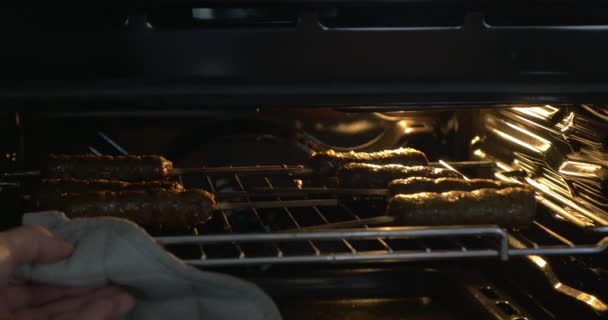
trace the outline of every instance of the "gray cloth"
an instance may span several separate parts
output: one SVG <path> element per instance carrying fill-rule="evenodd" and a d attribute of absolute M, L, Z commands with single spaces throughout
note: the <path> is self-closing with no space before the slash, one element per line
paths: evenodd
<path fill-rule="evenodd" d="M 23 224 L 38 224 L 46 227 L 59 237 L 75 245 L 75 251 L 71 257 L 57 263 L 26 266 L 17 271 L 17 275 L 20 279 L 53 285 L 84 287 L 98 287 L 111 284 L 124 287 L 136 297 L 136 307 L 125 319 L 133 320 L 178 319 L 182 320 L 197 319 L 280 319 L 280 314 L 272 300 L 255 285 L 233 277 L 213 272 L 200 271 L 185 264 L 158 245 L 154 241 L 146 232 L 136 225 L 127 221 L 113 218 L 69 219 L 60 212 L 42 212 L 25 214 Z"/>

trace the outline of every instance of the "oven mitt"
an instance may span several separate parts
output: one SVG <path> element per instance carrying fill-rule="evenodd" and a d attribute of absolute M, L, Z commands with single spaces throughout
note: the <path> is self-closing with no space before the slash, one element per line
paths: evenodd
<path fill-rule="evenodd" d="M 38 224 L 46 227 L 58 236 L 75 245 L 75 252 L 67 259 L 56 263 L 25 266 L 17 271 L 17 278 L 45 284 L 81 287 L 97 287 L 109 285 L 117 285 L 125 288 L 136 298 L 136 307 L 126 318 L 127 320 L 206 319 L 228 319 L 269 320 L 280 319 L 280 313 L 273 302 L 263 291 L 253 284 L 234 277 L 213 272 L 201 271 L 185 264 L 174 256 L 168 253 L 160 246 L 140 227 L 128 221 L 114 218 L 87 218 L 70 220 L 62 213 L 54 211 L 25 214 L 23 224 Z"/>

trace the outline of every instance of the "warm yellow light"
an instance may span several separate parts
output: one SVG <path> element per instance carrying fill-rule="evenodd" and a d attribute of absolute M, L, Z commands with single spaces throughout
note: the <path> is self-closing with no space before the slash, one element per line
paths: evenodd
<path fill-rule="evenodd" d="M 540 268 L 545 268 L 547 265 L 547 261 L 539 256 L 529 256 L 528 258 Z"/>
<path fill-rule="evenodd" d="M 547 143 L 543 143 L 537 146 L 534 146 L 517 138 L 497 129 L 493 129 L 493 132 L 503 138 L 521 146 L 532 151 L 537 153 L 541 153 L 547 150 L 550 146 L 550 142 L 547 141 Z"/>
<path fill-rule="evenodd" d="M 561 131 L 561 132 L 565 132 L 569 130 L 570 127 L 574 124 L 574 120 L 575 116 L 573 112 L 571 112 L 564 120 L 565 124 L 562 126 Z"/>
<path fill-rule="evenodd" d="M 538 119 L 546 119 L 556 113 L 559 109 L 551 106 L 550 105 L 546 105 L 542 107 L 518 107 L 512 108 L 515 110 L 519 112 Z"/>
<path fill-rule="evenodd" d="M 486 156 L 485 151 L 484 153 L 481 149 L 478 149 L 474 150 L 473 154 L 478 157 L 481 158 L 485 158 Z"/>
<path fill-rule="evenodd" d="M 476 136 L 471 140 L 470 144 L 473 145 L 480 141 L 482 139 L 478 136 Z"/>
<path fill-rule="evenodd" d="M 510 123 L 506 123 L 508 126 L 524 134 L 533 138 L 540 142 L 534 147 L 536 148 L 544 152 L 544 151 L 548 150 L 551 146 L 551 142 L 548 140 L 538 135 L 537 135 L 530 131 L 512 124 Z"/>
<path fill-rule="evenodd" d="M 496 161 L 496 165 L 501 169 L 504 171 L 512 171 L 513 169 L 509 166 L 506 164 L 502 162 L 498 161 L 497 163 Z"/>
<path fill-rule="evenodd" d="M 571 161 L 566 161 L 562 163 L 559 169 L 559 172 L 565 174 L 572 176 L 583 177 L 592 177 L 590 178 L 597 177 L 597 172 L 603 168 L 599 165 L 587 163 Z"/>

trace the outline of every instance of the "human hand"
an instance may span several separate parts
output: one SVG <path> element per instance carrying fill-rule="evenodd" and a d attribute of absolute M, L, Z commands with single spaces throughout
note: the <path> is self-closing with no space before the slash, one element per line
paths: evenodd
<path fill-rule="evenodd" d="M 42 263 L 58 261 L 69 256 L 74 249 L 71 245 L 55 237 L 46 229 L 40 226 L 24 226 L 5 232 L 0 233 L 0 320 L 103 320 L 110 320 L 119 319 L 131 310 L 134 305 L 134 300 L 127 292 L 115 287 L 109 287 L 94 289 L 87 289 L 45 286 L 33 284 L 20 284 L 12 280 L 12 275 L 16 269 L 22 265 L 33 263 Z"/>

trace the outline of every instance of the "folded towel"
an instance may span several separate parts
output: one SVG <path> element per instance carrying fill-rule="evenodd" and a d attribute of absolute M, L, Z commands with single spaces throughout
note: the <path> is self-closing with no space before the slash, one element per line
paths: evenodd
<path fill-rule="evenodd" d="M 52 264 L 40 264 L 24 266 L 16 272 L 18 278 L 44 284 L 81 287 L 97 287 L 109 285 L 117 285 L 125 288 L 136 298 L 136 307 L 125 319 L 130 320 L 181 319 L 231 319 L 272 320 L 281 318 L 278 309 L 270 298 L 254 284 L 227 275 L 195 269 L 185 264 L 174 256 L 168 253 L 151 238 L 143 229 L 128 221 L 114 218 L 91 218 L 70 220 L 61 212 L 49 211 L 24 215 L 24 224 L 38 224 L 44 226 L 61 238 L 75 245 L 75 252 L 68 259 Z"/>

